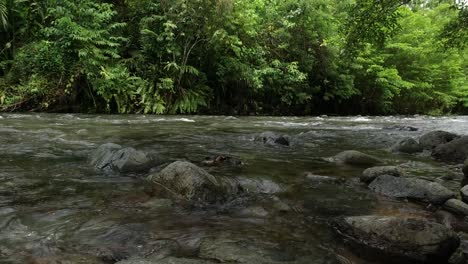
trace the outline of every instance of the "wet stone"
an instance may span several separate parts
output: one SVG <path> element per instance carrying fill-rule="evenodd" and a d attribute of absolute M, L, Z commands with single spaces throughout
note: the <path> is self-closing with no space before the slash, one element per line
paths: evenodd
<path fill-rule="evenodd" d="M 383 175 L 376 178 L 369 186 L 369 188 L 377 193 L 387 196 L 396 198 L 413 199 L 419 201 L 437 204 L 443 204 L 449 199 L 455 197 L 455 195 L 452 191 L 437 183 L 415 178 L 410 178 L 396 177 L 388 175 Z"/>
<path fill-rule="evenodd" d="M 118 262 L 115 264 L 211 264 L 216 263 L 208 260 L 184 258 L 166 257 L 168 258 L 159 259 L 155 260 L 140 258 L 134 258 Z"/>
<path fill-rule="evenodd" d="M 335 228 L 339 235 L 343 237 L 346 243 L 354 248 L 356 252 L 364 255 L 364 257 L 375 258 L 382 260 L 391 260 L 391 263 L 428 263 L 435 264 L 446 263 L 452 254 L 457 248 L 460 242 L 456 233 L 442 225 L 422 219 L 415 218 L 384 216 L 356 216 L 354 217 L 347 217 L 338 219 L 335 223 Z"/>
<path fill-rule="evenodd" d="M 462 200 L 466 203 L 468 203 L 468 185 L 464 186 L 462 189 L 461 187 L 460 193 Z"/>
<path fill-rule="evenodd" d="M 353 165 L 358 166 L 369 166 L 376 165 L 382 163 L 382 161 L 376 157 L 357 151 L 353 150 L 347 150 L 349 151 L 344 151 L 338 154 L 333 157 L 328 159 L 330 161 L 335 162 L 339 164 Z"/>
<path fill-rule="evenodd" d="M 451 163 L 463 163 L 468 157 L 468 136 L 464 136 L 453 140 L 448 143 L 437 146 L 433 151 L 431 155 L 436 159 L 444 162 Z"/>
<path fill-rule="evenodd" d="M 159 172 L 148 176 L 147 181 L 152 187 L 153 191 L 156 196 L 178 200 L 178 201 L 194 205 L 198 205 L 213 204 L 225 202 L 231 198 L 239 192 L 239 188 L 235 181 L 222 176 L 214 176 L 210 174 L 203 169 L 189 162 L 183 161 L 177 161 L 170 164 Z"/>
<path fill-rule="evenodd" d="M 284 135 L 279 135 L 273 132 L 268 131 L 262 133 L 255 137 L 255 141 L 261 142 L 266 145 L 277 145 L 288 146 L 290 145 L 290 141 L 288 137 Z"/>
<path fill-rule="evenodd" d="M 391 148 L 393 152 L 399 152 L 403 153 L 412 154 L 420 152 L 422 152 L 423 149 L 421 145 L 415 139 L 411 138 L 405 138 L 399 141 Z"/>
<path fill-rule="evenodd" d="M 456 199 L 448 199 L 443 206 L 444 209 L 458 215 L 467 216 L 468 214 L 468 204 L 467 204 L 460 200 Z"/>
<path fill-rule="evenodd" d="M 433 131 L 428 133 L 427 133 L 420 137 L 419 142 L 422 147 L 427 150 L 431 150 L 435 148 L 440 145 L 445 144 L 459 137 L 459 136 L 453 133 L 448 132 L 444 131 Z"/>
<path fill-rule="evenodd" d="M 467 158 L 464 163 L 462 170 L 466 178 L 467 176 L 468 178 L 468 158 Z"/>
<path fill-rule="evenodd" d="M 134 172 L 143 171 L 149 169 L 150 164 L 150 160 L 144 152 L 138 151 L 133 148 L 124 148 L 119 145 L 111 143 L 100 145 L 98 149 L 91 154 L 90 161 L 91 165 L 101 170 L 113 170 L 121 172 Z"/>
<path fill-rule="evenodd" d="M 372 167 L 365 170 L 364 171 L 360 178 L 360 181 L 365 183 L 369 183 L 379 176 L 384 175 L 389 175 L 397 177 L 401 176 L 402 174 L 401 170 L 398 167 L 394 166 L 378 166 L 376 167 Z"/>

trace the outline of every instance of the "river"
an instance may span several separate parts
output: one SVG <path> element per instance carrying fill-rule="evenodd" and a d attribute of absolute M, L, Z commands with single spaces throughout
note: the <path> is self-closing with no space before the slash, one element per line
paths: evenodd
<path fill-rule="evenodd" d="M 345 215 L 384 214 L 425 214 L 424 206 L 377 196 L 359 184 L 357 179 L 364 169 L 325 162 L 321 159 L 345 150 L 359 150 L 382 158 L 389 165 L 407 164 L 408 171 L 434 180 L 448 174 L 457 174 L 453 167 L 433 161 L 428 155 L 392 154 L 389 149 L 397 140 L 406 137 L 417 138 L 428 131 L 441 130 L 463 134 L 468 134 L 468 117 L 454 116 L 437 118 L 424 116 L 406 117 L 249 117 L 229 118 L 218 116 L 88 115 L 68 114 L 0 114 L 0 263 L 56 263 L 36 261 L 59 256 L 107 255 L 99 252 L 108 250 L 117 255 L 115 245 L 128 249 L 145 247 L 145 243 L 163 239 L 173 241 L 181 247 L 174 254 L 196 258 L 197 247 L 202 239 L 222 237 L 247 241 L 249 245 L 244 247 L 249 254 L 265 247 L 269 247 L 269 254 L 286 263 L 301 260 L 305 263 L 366 263 L 340 242 L 329 226 L 334 217 Z M 268 213 L 268 205 L 262 204 L 266 209 L 265 214 L 244 214 L 229 210 L 225 213 L 218 211 L 188 210 L 172 207 L 157 209 L 140 206 L 151 198 L 145 193 L 146 183 L 143 174 L 111 174 L 98 171 L 88 164 L 88 156 L 100 145 L 109 142 L 132 147 L 153 156 L 171 160 L 183 159 L 198 162 L 209 156 L 226 155 L 238 158 L 245 164 L 240 168 L 207 168 L 211 174 L 269 180 L 278 184 L 284 191 L 274 195 L 292 209 L 285 213 Z M 288 135 L 291 139 L 291 146 L 273 146 L 260 144 L 254 141 L 255 135 L 266 130 Z M 318 182 L 303 176 L 306 172 L 334 177 L 342 180 Z M 400 131 L 389 126 L 400 125 L 416 127 L 418 131 Z M 103 263 L 113 263 L 127 257 L 124 251 L 113 259 L 103 259 Z M 460 187 L 458 181 L 444 181 L 444 185 L 454 190 Z"/>

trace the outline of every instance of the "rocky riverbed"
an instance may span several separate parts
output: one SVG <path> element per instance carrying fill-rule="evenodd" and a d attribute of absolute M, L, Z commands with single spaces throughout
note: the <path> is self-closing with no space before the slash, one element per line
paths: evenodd
<path fill-rule="evenodd" d="M 117 263 L 122 264 L 187 263 L 466 263 L 468 255 L 468 189 L 466 177 L 468 173 L 468 117 L 302 117 L 277 117 L 121 116 L 23 114 L 0 114 L 0 263 Z"/>

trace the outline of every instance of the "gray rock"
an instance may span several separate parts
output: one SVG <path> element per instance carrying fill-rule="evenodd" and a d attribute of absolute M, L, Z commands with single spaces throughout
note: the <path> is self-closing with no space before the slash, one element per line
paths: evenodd
<path fill-rule="evenodd" d="M 353 165 L 357 166 L 361 166 L 376 165 L 381 163 L 383 162 L 379 159 L 375 157 L 358 151 L 352 150 L 347 150 L 349 151 L 344 151 L 340 153 L 329 159 L 330 161 L 335 162 L 341 164 Z"/>
<path fill-rule="evenodd" d="M 220 176 L 213 176 L 201 168 L 189 162 L 181 161 L 176 161 L 157 173 L 150 175 L 147 179 L 150 183 L 156 195 L 174 199 L 196 205 L 215 204 L 213 203 L 224 202 L 239 192 L 238 184 L 227 178 Z"/>
<path fill-rule="evenodd" d="M 464 163 L 462 170 L 466 178 L 467 176 L 468 178 L 468 158 L 467 158 Z"/>
<path fill-rule="evenodd" d="M 468 215 L 468 204 L 467 204 L 460 200 L 456 199 L 450 199 L 446 201 L 443 207 L 446 210 L 456 214 L 465 216 Z"/>
<path fill-rule="evenodd" d="M 417 131 L 420 129 L 415 127 L 410 126 L 400 125 L 392 125 L 390 126 L 386 126 L 382 128 L 386 130 L 390 130 L 407 131 Z"/>
<path fill-rule="evenodd" d="M 464 186 L 463 188 L 461 188 L 460 192 L 462 200 L 467 203 L 468 203 L 468 185 Z"/>
<path fill-rule="evenodd" d="M 344 237 L 345 241 L 356 247 L 363 248 L 357 252 L 364 253 L 368 253 L 392 260 L 392 263 L 446 263 L 452 254 L 457 248 L 460 242 L 456 233 L 442 225 L 421 219 L 411 218 L 405 218 L 386 216 L 358 216 L 354 217 L 348 217 L 339 219 L 334 226 L 338 234 Z"/>
<path fill-rule="evenodd" d="M 378 193 L 389 197 L 411 199 L 424 202 L 428 202 L 434 204 L 444 204 L 448 199 L 456 197 L 452 191 L 437 183 L 415 178 L 396 177 L 388 175 L 383 175 L 376 178 L 369 186 L 370 189 Z"/>
<path fill-rule="evenodd" d="M 215 263 L 208 260 L 194 259 L 184 258 L 166 257 L 168 258 L 154 260 L 141 258 L 133 258 L 126 260 L 115 263 L 117 264 L 211 264 Z"/>
<path fill-rule="evenodd" d="M 317 175 L 310 172 L 306 172 L 305 175 L 306 179 L 312 182 L 320 183 L 325 182 L 334 183 L 338 183 L 343 181 L 343 179 L 331 176 Z"/>
<path fill-rule="evenodd" d="M 378 166 L 376 167 L 372 167 L 365 170 L 364 171 L 360 178 L 361 183 L 362 182 L 369 183 L 379 176 L 384 175 L 389 175 L 393 176 L 398 177 L 402 175 L 402 173 L 398 167 L 394 166 Z"/>
<path fill-rule="evenodd" d="M 240 167 L 245 164 L 239 159 L 234 157 L 223 155 L 217 155 L 219 156 L 207 157 L 206 157 L 204 161 L 201 162 L 202 165 L 207 166 L 225 166 L 236 167 Z"/>
<path fill-rule="evenodd" d="M 239 185 L 242 189 L 244 191 L 248 193 L 261 194 L 272 194 L 279 193 L 283 191 L 280 185 L 270 180 L 266 179 L 252 179 L 241 177 L 238 180 Z"/>
<path fill-rule="evenodd" d="M 74 244 L 78 245 L 73 249 L 78 252 L 97 257 L 107 262 L 112 263 L 132 257 L 147 257 L 162 258 L 170 255 L 179 250 L 179 245 L 173 240 L 167 239 L 161 239 L 151 232 L 149 228 L 143 224 L 125 224 L 123 225 L 113 226 L 96 229 L 89 228 L 79 233 L 79 235 L 73 238 Z"/>
<path fill-rule="evenodd" d="M 288 137 L 283 135 L 279 135 L 269 131 L 265 132 L 264 132 L 255 137 L 255 141 L 263 142 L 263 144 L 270 145 L 279 145 L 288 146 L 290 145 L 290 141 Z"/>
<path fill-rule="evenodd" d="M 234 215 L 241 217 L 256 218 L 266 218 L 269 214 L 263 207 L 259 206 L 249 206 L 249 207 L 242 209 Z"/>
<path fill-rule="evenodd" d="M 111 143 L 100 145 L 95 152 L 93 152 L 90 158 L 90 163 L 98 169 L 103 170 L 115 170 L 121 172 L 142 171 L 148 169 L 149 164 L 150 160 L 144 152 L 138 151 L 131 147 L 125 148 L 119 145 Z"/>
<path fill-rule="evenodd" d="M 61 255 L 63 256 L 59 256 L 37 257 L 31 257 L 28 261 L 29 264 L 105 264 L 99 258 L 90 256 L 80 255 Z"/>
<path fill-rule="evenodd" d="M 453 140 L 448 143 L 444 144 L 438 146 L 433 150 L 432 155 L 435 159 L 445 162 L 452 163 L 463 163 L 468 157 L 468 136 L 464 136 Z"/>
<path fill-rule="evenodd" d="M 218 238 L 207 238 L 203 239 L 200 245 L 200 250 L 199 257 L 205 259 L 216 261 L 218 263 L 237 263 L 260 264 L 271 264 L 290 263 L 295 261 L 294 256 L 289 255 L 281 250 L 276 250 L 266 245 L 251 241 L 216 237 Z"/>
<path fill-rule="evenodd" d="M 423 149 L 419 143 L 415 140 L 412 138 L 404 138 L 398 142 L 392 147 L 392 151 L 397 152 L 406 153 L 411 154 L 421 152 L 423 151 Z"/>
<path fill-rule="evenodd" d="M 140 205 L 143 207 L 151 209 L 164 210 L 168 210 L 172 208 L 173 207 L 173 203 L 172 200 L 168 199 L 162 199 L 155 197 L 151 199 Z"/>
<path fill-rule="evenodd" d="M 428 133 L 427 133 L 420 137 L 419 142 L 422 147 L 427 150 L 431 150 L 442 144 L 445 144 L 459 137 L 458 135 L 449 132 L 443 131 L 433 131 Z"/>

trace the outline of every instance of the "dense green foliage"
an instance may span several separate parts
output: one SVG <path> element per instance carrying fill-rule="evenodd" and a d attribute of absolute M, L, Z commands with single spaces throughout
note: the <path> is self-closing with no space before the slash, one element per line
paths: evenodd
<path fill-rule="evenodd" d="M 467 111 L 468 107 L 468 52 L 466 48 L 468 12 L 462 1 L 418 0 L 345 0 L 341 1 L 323 0 L 111 0 L 0 0 L 0 111 L 18 111 L 22 110 L 139 113 L 312 114 L 326 113 L 347 114 L 410 114 L 415 113 L 438 114 Z"/>

